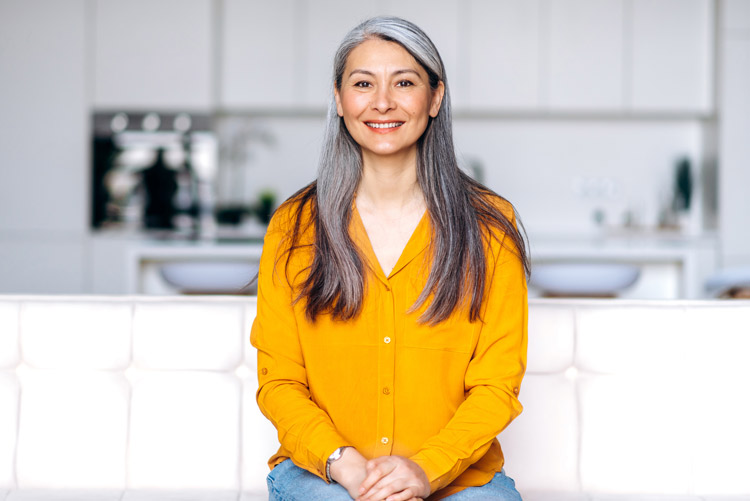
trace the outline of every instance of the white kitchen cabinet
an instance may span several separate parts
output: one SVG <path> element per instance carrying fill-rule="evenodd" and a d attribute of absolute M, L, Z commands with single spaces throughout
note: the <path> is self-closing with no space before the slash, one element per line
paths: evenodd
<path fill-rule="evenodd" d="M 301 102 L 301 82 L 304 78 L 298 62 L 303 42 L 300 27 L 302 23 L 299 13 L 297 0 L 275 0 L 271 2 L 256 0 L 224 0 L 222 12 L 221 53 L 221 106 L 225 108 L 246 108 L 287 109 Z"/>
<path fill-rule="evenodd" d="M 722 21 L 722 25 L 725 32 L 732 35 L 750 36 L 750 0 L 721 0 L 721 8 L 724 15 Z"/>
<path fill-rule="evenodd" d="M 302 102 L 304 107 L 318 110 L 327 107 L 332 95 L 333 81 L 333 60 L 336 49 L 348 31 L 361 21 L 381 13 L 383 6 L 382 2 L 374 2 L 370 0 L 318 0 L 304 3 L 304 15 L 305 23 L 304 30 L 307 36 L 302 59 L 299 63 L 303 71 L 303 76 L 298 84 L 301 88 Z"/>
<path fill-rule="evenodd" d="M 725 36 L 721 42 L 723 63 L 720 78 L 720 113 L 719 128 L 721 132 L 719 143 L 719 227 L 722 245 L 723 266 L 750 265 L 750 225 L 747 218 L 750 213 L 750 147 L 750 87 L 750 36 L 744 37 Z"/>
<path fill-rule="evenodd" d="M 4 239 L 0 242 L 0 293 L 7 294 L 79 294 L 88 292 L 88 268 L 85 238 L 74 236 L 68 237 L 57 236 Z"/>
<path fill-rule="evenodd" d="M 88 83 L 86 71 L 86 0 L 2 0 L 0 5 L 0 120 L 0 264 L 0 293 L 80 293 L 85 291 L 86 282 L 85 255 L 85 233 L 87 225 L 88 173 Z"/>
<path fill-rule="evenodd" d="M 95 33 L 94 67 L 95 77 L 94 105 L 100 108 L 128 109 L 175 109 L 208 110 L 214 105 L 213 74 L 213 1 L 206 0 L 96 0 L 94 17 Z"/>
<path fill-rule="evenodd" d="M 79 0 L 62 3 L 55 0 L 2 0 L 0 6 L 0 129 L 0 244 L 5 237 L 4 232 L 13 232 L 7 239 L 22 234 L 83 232 L 87 226 L 88 168 L 88 101 L 85 56 L 86 52 L 85 1 Z"/>
<path fill-rule="evenodd" d="M 543 107 L 557 111 L 621 111 L 624 107 L 623 93 L 624 15 L 624 0 L 542 0 L 542 83 Z"/>
<path fill-rule="evenodd" d="M 710 113 L 713 107 L 713 75 L 714 3 L 710 0 L 632 0 L 631 36 L 628 67 L 630 96 L 629 108 L 634 111 Z"/>
<path fill-rule="evenodd" d="M 540 104 L 540 60 L 539 56 L 540 22 L 540 0 L 472 0 L 465 4 L 469 19 L 465 35 L 467 41 L 466 68 L 461 69 L 468 77 L 468 106 L 471 110 L 484 111 L 488 109 L 529 110 L 537 109 Z"/>

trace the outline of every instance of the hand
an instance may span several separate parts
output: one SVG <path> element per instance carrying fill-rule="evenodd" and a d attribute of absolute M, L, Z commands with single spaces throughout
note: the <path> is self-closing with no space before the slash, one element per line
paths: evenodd
<path fill-rule="evenodd" d="M 382 456 L 371 460 L 366 463 L 367 475 L 360 487 L 358 501 L 407 501 L 415 499 L 425 498 L 430 495 L 430 486 L 428 478 L 419 465 L 403 456 Z"/>
<path fill-rule="evenodd" d="M 347 447 L 343 452 L 341 458 L 331 464 L 330 469 L 330 473 L 331 479 L 343 486 L 348 492 L 352 499 L 356 499 L 359 495 L 359 487 L 367 475 L 366 468 L 367 459 L 363 456 L 353 447 Z"/>

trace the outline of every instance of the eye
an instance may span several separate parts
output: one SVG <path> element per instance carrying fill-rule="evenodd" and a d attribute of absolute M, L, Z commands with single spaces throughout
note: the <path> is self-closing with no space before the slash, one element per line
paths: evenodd
<path fill-rule="evenodd" d="M 354 84 L 355 87 L 359 87 L 364 88 L 369 87 L 371 86 L 370 82 L 364 81 L 359 81 Z"/>
<path fill-rule="evenodd" d="M 401 80 L 395 85 L 398 87 L 407 87 L 415 85 L 410 81 L 408 80 Z"/>

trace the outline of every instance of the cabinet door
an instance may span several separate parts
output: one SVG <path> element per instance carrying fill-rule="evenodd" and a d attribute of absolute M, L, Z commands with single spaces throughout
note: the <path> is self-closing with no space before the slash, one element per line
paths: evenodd
<path fill-rule="evenodd" d="M 750 72 L 750 38 L 736 39 L 726 37 L 722 43 L 721 104 L 719 127 L 721 132 L 719 146 L 720 169 L 718 202 L 719 224 L 724 266 L 750 265 L 750 231 L 748 231 L 748 215 L 750 211 L 748 192 L 750 185 L 750 148 L 748 140 L 750 136 Z"/>
<path fill-rule="evenodd" d="M 712 0 L 632 0 L 632 41 L 630 86 L 632 90 L 631 108 L 640 111 L 671 111 L 709 113 L 712 108 L 713 42 L 714 8 Z"/>
<path fill-rule="evenodd" d="M 336 50 L 346 34 L 360 22 L 381 12 L 382 4 L 367 0 L 315 0 L 317 1 L 304 3 L 306 21 L 305 30 L 307 37 L 301 63 L 304 75 L 299 84 L 301 88 L 302 104 L 308 108 L 319 109 L 327 106 L 332 95 L 333 81 L 333 60 Z"/>
<path fill-rule="evenodd" d="M 88 292 L 87 246 L 85 237 L 81 235 L 69 238 L 59 236 L 4 239 L 0 246 L 0 284 L 0 294 L 79 294 Z"/>
<path fill-rule="evenodd" d="M 95 105 L 104 108 L 164 108 L 207 110 L 213 105 L 212 25 L 213 9 L 211 0 L 97 0 L 95 18 Z"/>
<path fill-rule="evenodd" d="M 289 108 L 300 102 L 298 80 L 303 76 L 295 60 L 297 47 L 302 43 L 299 26 L 302 24 L 295 0 L 275 0 L 271 2 L 256 0 L 224 0 L 222 15 L 221 51 L 222 57 L 221 80 L 221 105 L 225 107 L 278 108 Z"/>
<path fill-rule="evenodd" d="M 750 1 L 746 0 L 723 0 L 721 4 L 722 18 L 721 24 L 725 33 L 731 36 L 742 36 L 746 37 L 750 36 Z"/>
<path fill-rule="evenodd" d="M 623 91 L 623 52 L 624 0 L 542 0 L 542 31 L 543 41 L 542 64 L 543 72 L 541 79 L 547 107 L 552 110 L 601 111 L 620 111 L 624 108 Z"/>
<path fill-rule="evenodd" d="M 0 246 L 4 245 L 5 232 L 35 236 L 47 232 L 83 234 L 87 226 L 88 170 L 87 140 L 88 136 L 86 57 L 85 0 L 60 1 L 52 0 L 1 0 L 0 5 L 0 166 Z M 0 260 L 4 268 L 8 262 Z"/>
<path fill-rule="evenodd" d="M 490 108 L 521 109 L 536 109 L 539 105 L 539 0 L 473 0 L 467 4 L 469 19 L 465 36 L 467 41 L 469 108 L 481 111 Z"/>

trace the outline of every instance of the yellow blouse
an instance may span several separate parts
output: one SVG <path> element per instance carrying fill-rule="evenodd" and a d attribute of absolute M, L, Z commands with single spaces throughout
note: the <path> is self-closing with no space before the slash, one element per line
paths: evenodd
<path fill-rule="evenodd" d="M 471 486 L 485 485 L 505 464 L 497 436 L 523 409 L 517 398 L 526 365 L 527 331 L 527 291 L 523 267 L 518 257 L 495 238 L 488 248 L 486 293 L 480 321 L 470 322 L 466 307 L 435 327 L 416 321 L 426 307 L 407 313 L 424 286 L 430 236 L 429 215 L 423 216 L 389 276 L 383 274 L 356 208 L 349 229 L 368 267 L 365 299 L 361 313 L 354 321 L 335 321 L 323 314 L 313 324 L 305 318 L 304 300 L 292 305 L 294 294 L 285 277 L 286 256 L 282 256 L 294 212 L 287 204 L 274 215 L 265 238 L 258 282 L 257 316 L 252 327 L 251 342 L 258 352 L 258 406 L 278 431 L 281 447 L 269 461 L 270 468 L 287 459 L 325 480 L 326 459 L 340 446 L 353 446 L 368 459 L 388 454 L 406 456 L 421 466 L 430 481 L 434 501 Z M 296 251 L 287 272 L 294 286 L 300 282 L 312 258 L 312 250 Z M 512 209 L 506 202 L 500 209 L 513 219 Z M 303 242 L 313 242 L 311 230 L 301 237 Z"/>

